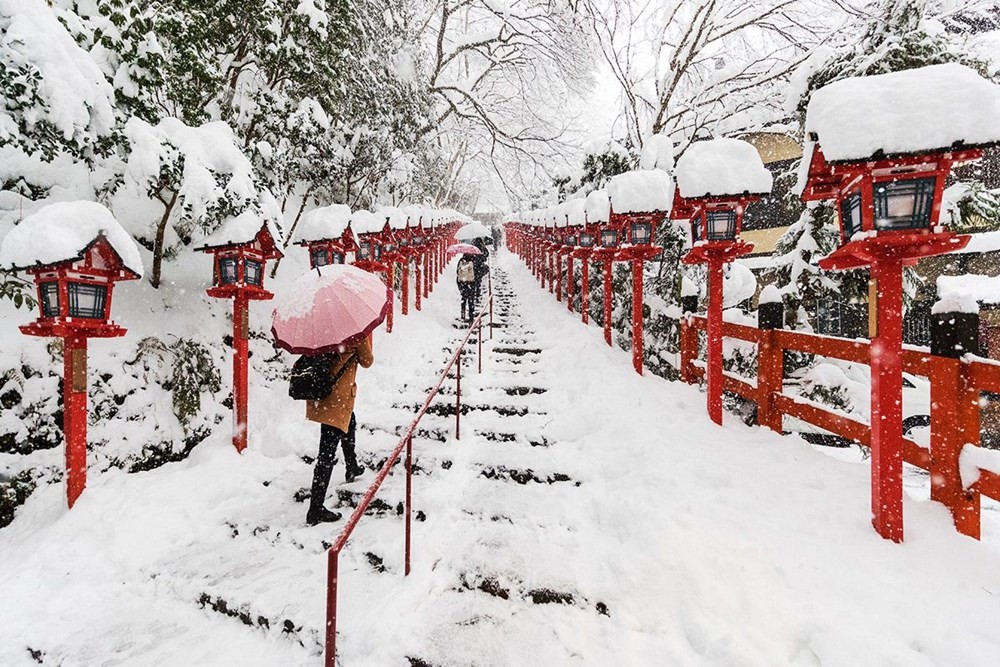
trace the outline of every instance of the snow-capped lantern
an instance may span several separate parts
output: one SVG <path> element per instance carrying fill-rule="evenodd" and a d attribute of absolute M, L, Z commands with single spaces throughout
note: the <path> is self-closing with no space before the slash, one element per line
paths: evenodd
<path fill-rule="evenodd" d="M 981 158 L 983 147 L 1000 142 L 1000 132 L 995 121 L 1000 108 L 1000 88 L 963 65 L 944 64 L 868 77 L 855 77 L 834 82 L 814 93 L 807 108 L 805 158 L 806 171 L 799 176 L 804 201 L 833 200 L 837 210 L 843 246 L 824 260 L 825 268 L 844 269 L 870 265 L 872 257 L 887 255 L 916 259 L 961 249 L 969 240 L 946 229 L 940 222 L 941 203 L 946 180 L 954 166 Z"/>
<path fill-rule="evenodd" d="M 240 453 L 246 448 L 248 439 L 248 412 L 249 302 L 256 300 L 270 300 L 274 295 L 263 287 L 266 261 L 284 256 L 279 249 L 282 238 L 281 232 L 270 219 L 264 218 L 257 211 L 249 210 L 228 221 L 217 231 L 207 238 L 199 249 L 213 255 L 214 275 L 213 286 L 207 290 L 208 296 L 234 300 L 233 319 L 233 445 Z"/>
<path fill-rule="evenodd" d="M 669 174 L 659 169 L 630 171 L 613 177 L 608 184 L 609 203 L 608 228 L 602 229 L 602 247 L 613 247 L 603 243 L 603 236 L 617 235 L 620 246 L 613 259 L 632 262 L 632 348 L 634 369 L 640 376 L 643 372 L 643 263 L 661 253 L 661 248 L 653 244 L 654 231 L 664 220 L 670 212 L 674 186 Z"/>
<path fill-rule="evenodd" d="M 87 342 L 89 338 L 111 338 L 125 335 L 126 330 L 110 320 L 114 287 L 117 281 L 141 279 L 143 268 L 138 249 L 132 238 L 120 225 L 108 209 L 94 202 L 78 201 L 52 204 L 27 217 L 4 237 L 0 250 L 0 269 L 31 274 L 37 289 L 39 316 L 36 321 L 19 327 L 22 333 L 33 336 L 62 337 L 64 365 L 63 392 L 63 430 L 66 443 L 67 503 L 71 508 L 86 486 L 87 403 Z"/>
<path fill-rule="evenodd" d="M 671 220 L 690 220 L 692 236 L 692 250 L 684 260 L 688 263 L 705 262 L 708 255 L 725 249 L 726 261 L 751 251 L 751 247 L 738 238 L 747 206 L 769 194 L 772 188 L 773 176 L 765 167 L 757 150 L 746 141 L 724 138 L 692 143 L 678 161 L 676 167 L 677 188 L 675 192 Z"/>
<path fill-rule="evenodd" d="M 347 205 L 332 205 L 315 209 L 305 214 L 300 223 L 301 230 L 297 244 L 308 249 L 311 269 L 333 264 L 345 264 L 348 253 L 360 251 L 350 226 L 351 210 Z"/>
<path fill-rule="evenodd" d="M 36 286 L 39 315 L 38 321 L 21 327 L 23 333 L 36 336 L 57 336 L 74 335 L 105 338 L 123 336 L 127 331 L 110 320 L 113 292 L 116 281 L 140 279 L 142 271 L 141 262 L 134 242 L 105 207 L 92 202 L 68 202 L 48 206 L 27 217 L 5 237 L 0 263 L 4 269 L 22 271 L 31 275 Z"/>
<path fill-rule="evenodd" d="M 753 246 L 738 237 L 746 206 L 772 191 L 773 178 L 755 148 L 745 141 L 723 138 L 692 143 L 676 164 L 677 188 L 673 197 L 672 220 L 690 221 L 692 233 L 692 247 L 682 261 L 687 264 L 708 264 L 708 305 L 706 357 L 706 395 L 709 417 L 718 424 L 722 424 L 723 372 L 723 315 L 723 265 L 753 250 Z"/>
<path fill-rule="evenodd" d="M 902 371 L 903 267 L 923 258 L 962 249 L 970 239 L 946 230 L 939 221 L 944 184 L 954 165 L 980 158 L 984 146 L 1000 143 L 1000 88 L 963 65 L 951 63 L 873 76 L 842 79 L 814 92 L 808 106 L 805 126 L 806 142 L 799 184 L 804 201 L 833 200 L 838 212 L 842 245 L 819 263 L 821 268 L 836 270 L 870 266 L 871 283 L 869 308 L 875 328 L 870 349 L 871 384 L 872 524 L 882 537 L 898 542 L 903 540 L 902 465 Z M 936 482 L 932 481 L 932 498 L 936 491 Z"/>
<path fill-rule="evenodd" d="M 263 220 L 257 211 L 247 211 L 224 224 L 219 230 L 208 237 L 198 249 L 213 255 L 213 287 L 208 290 L 209 296 L 220 298 L 233 298 L 240 297 L 252 300 L 267 300 L 272 298 L 273 294 L 264 289 L 264 277 L 267 260 L 283 257 L 278 247 L 282 237 L 276 227 L 268 220 Z"/>
<path fill-rule="evenodd" d="M 395 233 L 390 224 L 391 216 L 387 216 L 384 212 L 377 214 L 367 210 L 359 210 L 352 213 L 349 224 L 355 236 L 357 247 L 354 265 L 368 272 L 384 274 L 386 283 L 391 286 L 395 270 L 394 265 L 398 258 L 395 252 Z M 391 306 L 386 317 L 386 330 L 391 333 L 393 324 L 393 310 Z"/>

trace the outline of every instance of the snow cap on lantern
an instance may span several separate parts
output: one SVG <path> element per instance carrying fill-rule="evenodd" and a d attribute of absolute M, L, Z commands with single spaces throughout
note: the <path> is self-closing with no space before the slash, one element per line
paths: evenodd
<path fill-rule="evenodd" d="M 841 79 L 814 92 L 810 101 L 805 122 L 806 140 L 798 186 L 805 201 L 835 200 L 844 244 L 854 241 L 864 244 L 876 237 L 896 237 L 896 244 L 921 236 L 939 236 L 920 241 L 931 254 L 959 248 L 966 240 L 945 234 L 938 226 L 944 185 L 953 165 L 981 158 L 982 147 L 1000 142 L 1000 88 L 964 65 L 950 63 L 873 76 Z M 867 252 L 854 245 L 840 254 L 844 260 L 836 269 L 864 265 L 863 260 L 846 261 L 846 255 Z"/>
<path fill-rule="evenodd" d="M 676 164 L 677 190 L 671 219 L 692 221 L 692 243 L 713 242 L 736 242 L 746 206 L 772 190 L 773 176 L 765 167 L 757 150 L 745 141 L 727 138 L 718 138 L 692 143 Z"/>
<path fill-rule="evenodd" d="M 745 194 L 762 195 L 770 193 L 774 177 L 765 167 L 757 150 L 746 141 L 728 138 L 716 138 L 710 140 L 693 142 L 677 163 L 676 177 L 679 194 L 685 198 L 721 197 Z"/>
<path fill-rule="evenodd" d="M 577 246 L 579 242 L 579 237 L 584 231 L 586 220 L 586 200 L 581 197 L 568 200 L 565 204 L 565 210 L 567 218 L 567 232 L 566 243 L 570 246 Z"/>
<path fill-rule="evenodd" d="M 264 276 L 266 261 L 282 257 L 279 247 L 283 239 L 281 232 L 273 220 L 253 209 L 249 209 L 241 214 L 225 221 L 219 229 L 204 240 L 198 250 L 214 254 L 214 275 L 213 286 L 208 292 L 211 297 L 230 298 L 242 291 L 252 298 L 270 299 L 272 295 L 264 289 Z"/>
<path fill-rule="evenodd" d="M 380 260 L 383 252 L 391 252 L 394 248 L 393 244 L 391 226 L 393 218 L 378 215 L 368 210 L 361 209 L 353 212 L 350 221 L 350 225 L 358 241 L 357 260 Z"/>
<path fill-rule="evenodd" d="M 332 264 L 344 264 L 346 253 L 356 251 L 356 245 L 350 223 L 352 212 L 348 206 L 341 203 L 314 209 L 305 214 L 300 222 L 299 245 L 308 247 L 310 254 L 310 264 L 312 268 Z"/>
<path fill-rule="evenodd" d="M 610 201 L 610 213 L 609 228 L 602 231 L 602 246 L 610 245 L 604 242 L 604 236 L 612 233 L 624 235 L 631 245 L 650 245 L 656 227 L 670 210 L 673 202 L 674 183 L 669 174 L 659 169 L 626 172 L 614 177 L 609 181 L 608 190 Z"/>
<path fill-rule="evenodd" d="M 585 202 L 585 213 L 587 224 L 585 230 L 580 236 L 580 247 L 592 247 L 599 241 L 602 227 L 608 223 L 610 218 L 610 201 L 607 190 L 603 188 L 588 193 Z"/>
<path fill-rule="evenodd" d="M 40 320 L 20 328 L 26 335 L 59 336 L 74 331 L 87 331 L 86 335 L 104 337 L 124 335 L 125 330 L 109 322 L 114 282 L 141 278 L 143 269 L 138 249 L 131 237 L 104 206 L 87 200 L 52 204 L 27 217 L 7 234 L 0 245 L 0 269 L 31 273 L 35 281 L 40 312 Z"/>

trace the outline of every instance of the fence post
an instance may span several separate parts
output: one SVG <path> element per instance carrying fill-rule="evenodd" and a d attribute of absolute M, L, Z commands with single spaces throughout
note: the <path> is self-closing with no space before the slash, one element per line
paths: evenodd
<path fill-rule="evenodd" d="M 482 315 L 481 313 L 477 319 L 478 323 L 477 338 L 477 353 L 478 373 L 481 375 L 482 371 Z"/>
<path fill-rule="evenodd" d="M 325 642 L 325 667 L 336 667 L 336 630 L 339 551 L 331 549 L 328 554 L 327 611 Z"/>
<path fill-rule="evenodd" d="M 408 435 L 406 447 L 406 493 L 405 500 L 406 506 L 404 576 L 408 576 L 410 572 L 411 536 L 412 506 L 412 432 Z"/>
<path fill-rule="evenodd" d="M 778 433 L 782 433 L 782 415 L 775 407 L 774 395 L 783 391 L 783 350 L 780 345 L 778 333 L 782 327 L 784 316 L 784 307 L 779 295 L 777 301 L 761 301 L 758 310 L 758 326 L 761 338 L 758 346 L 757 373 L 757 423 Z M 762 300 L 767 295 L 762 293 Z"/>
<path fill-rule="evenodd" d="M 456 440 L 460 440 L 460 427 L 461 405 L 461 380 L 462 358 L 462 348 L 460 347 L 458 352 L 457 361 L 456 397 Z"/>
<path fill-rule="evenodd" d="M 931 315 L 931 360 L 929 376 L 931 383 L 931 464 L 930 468 L 931 498 L 945 505 L 951 511 L 956 528 L 961 534 L 980 539 L 980 495 L 963 487 L 959 466 L 959 458 L 964 445 L 978 443 L 980 427 L 979 421 L 978 390 L 967 385 L 968 370 L 960 359 L 965 353 L 978 354 L 979 313 L 945 313 Z"/>

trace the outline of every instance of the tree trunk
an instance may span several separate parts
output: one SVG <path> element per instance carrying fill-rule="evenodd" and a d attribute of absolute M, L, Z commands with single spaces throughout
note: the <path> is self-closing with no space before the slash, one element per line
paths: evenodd
<path fill-rule="evenodd" d="M 153 262 L 152 273 L 150 277 L 150 284 L 155 288 L 160 287 L 163 255 L 164 251 L 164 239 L 166 230 L 172 210 L 178 198 L 178 192 L 175 191 L 167 203 L 162 217 L 157 227 L 153 250 Z"/>
<path fill-rule="evenodd" d="M 283 244 L 282 248 L 287 248 L 290 243 L 298 223 L 311 196 L 314 186 L 310 186 L 304 194 L 299 207 L 295 218 L 288 231 L 284 236 Z M 272 279 L 275 277 L 282 258 L 280 256 L 273 265 L 270 275 Z"/>

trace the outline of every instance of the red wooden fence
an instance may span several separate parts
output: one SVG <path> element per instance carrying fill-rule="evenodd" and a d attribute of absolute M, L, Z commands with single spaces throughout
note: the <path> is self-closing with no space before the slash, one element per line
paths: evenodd
<path fill-rule="evenodd" d="M 980 495 L 1000 501 L 1000 474 L 981 469 L 979 481 L 964 489 L 958 460 L 965 445 L 980 445 L 980 393 L 986 391 L 1000 393 L 1000 364 L 971 357 L 953 359 L 907 348 L 903 361 L 905 372 L 929 378 L 931 388 L 931 436 L 929 450 L 909 439 L 904 439 L 903 457 L 906 462 L 931 473 L 931 498 L 949 507 L 959 532 L 978 539 L 980 535 Z M 784 416 L 794 417 L 866 446 L 871 446 L 869 425 L 801 398 L 784 393 L 783 356 L 787 350 L 869 365 L 869 342 L 782 330 L 765 330 L 726 321 L 723 327 L 723 337 L 749 342 L 758 345 L 758 372 L 755 384 L 730 374 L 724 374 L 723 389 L 757 404 L 758 424 L 781 433 Z M 705 370 L 694 363 L 698 355 L 699 331 L 707 328 L 706 318 L 688 315 L 681 323 L 681 378 L 688 383 L 698 382 L 705 375 Z"/>

